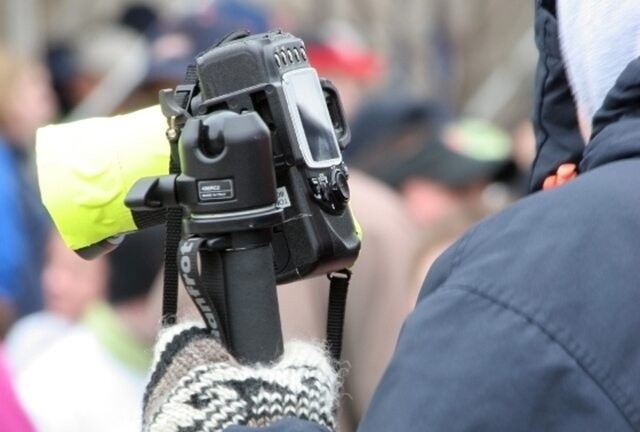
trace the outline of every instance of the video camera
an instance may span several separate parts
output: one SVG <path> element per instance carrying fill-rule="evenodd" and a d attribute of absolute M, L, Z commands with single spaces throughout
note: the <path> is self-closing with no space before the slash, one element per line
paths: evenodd
<path fill-rule="evenodd" d="M 314 275 L 329 273 L 350 267 L 357 257 L 360 246 L 356 225 L 348 206 L 349 197 L 348 172 L 341 153 L 351 138 L 338 93 L 329 81 L 320 79 L 309 63 L 303 41 L 281 30 L 262 34 L 234 33 L 197 57 L 195 65 L 189 68 L 185 82 L 173 90 L 163 90 L 160 95 L 161 108 L 169 123 L 167 132 L 175 171 L 167 175 L 140 179 L 127 194 L 126 205 L 139 214 L 166 208 L 183 208 L 179 264 L 183 280 L 206 322 L 218 331 L 233 353 L 249 361 L 271 360 L 282 350 L 275 285 Z M 223 277 L 215 283 L 208 279 Z"/>

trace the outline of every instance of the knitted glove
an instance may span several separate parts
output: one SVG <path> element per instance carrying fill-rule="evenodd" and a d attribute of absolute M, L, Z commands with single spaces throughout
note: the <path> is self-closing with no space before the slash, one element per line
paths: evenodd
<path fill-rule="evenodd" d="M 265 365 L 240 365 L 232 357 L 203 327 L 192 324 L 181 324 L 164 331 L 157 343 L 153 370 L 144 398 L 143 431 L 151 432 L 221 431 L 232 425 L 264 426 L 284 417 L 293 417 L 314 422 L 335 431 L 334 411 L 339 387 L 338 376 L 323 349 L 308 343 L 290 342 L 285 345 L 285 353 L 276 363 Z"/>

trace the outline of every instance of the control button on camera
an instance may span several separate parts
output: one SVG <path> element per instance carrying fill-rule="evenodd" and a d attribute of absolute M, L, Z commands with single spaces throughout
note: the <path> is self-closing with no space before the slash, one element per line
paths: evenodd
<path fill-rule="evenodd" d="M 332 177 L 332 183 L 331 188 L 332 192 L 332 196 L 337 204 L 343 204 L 349 201 L 350 197 L 350 189 L 348 183 L 347 177 L 342 170 L 334 170 Z"/>
<path fill-rule="evenodd" d="M 322 195 L 322 189 L 319 180 L 316 178 L 309 178 L 309 182 L 311 190 L 314 196 L 318 197 L 319 199 Z"/>

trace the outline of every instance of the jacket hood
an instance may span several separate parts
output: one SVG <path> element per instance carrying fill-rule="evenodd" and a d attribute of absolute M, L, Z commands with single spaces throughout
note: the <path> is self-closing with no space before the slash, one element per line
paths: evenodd
<path fill-rule="evenodd" d="M 580 164 L 580 172 L 585 172 L 609 162 L 639 156 L 640 140 L 636 140 L 636 131 L 640 130 L 640 123 L 635 121 L 640 103 L 640 60 L 625 59 L 623 65 L 617 69 L 617 74 L 608 83 L 606 88 L 611 88 L 614 78 L 618 76 L 617 82 L 605 97 L 600 109 L 594 115 L 591 141 L 587 147 L 579 130 L 577 111 L 571 84 L 566 71 L 572 67 L 566 64 L 561 48 L 555 0 L 536 0 L 535 37 L 540 56 L 538 63 L 534 93 L 534 107 L 532 119 L 536 133 L 537 154 L 532 166 L 529 187 L 530 193 L 540 190 L 546 177 L 554 174 L 559 166 L 566 163 Z M 564 40 L 565 50 L 568 41 Z M 573 64 L 574 72 L 577 66 Z"/>
<path fill-rule="evenodd" d="M 640 50 L 640 8 L 636 0 L 557 0 L 557 10 L 562 53 L 573 92 L 580 108 L 591 120 L 601 106 L 608 92 L 627 65 L 636 58 Z"/>
<path fill-rule="evenodd" d="M 593 119 L 593 132 L 589 145 L 585 148 L 580 166 L 580 171 L 585 172 L 611 162 L 640 156 L 640 59 L 636 59 L 628 65 L 606 97 L 602 106 Z"/>

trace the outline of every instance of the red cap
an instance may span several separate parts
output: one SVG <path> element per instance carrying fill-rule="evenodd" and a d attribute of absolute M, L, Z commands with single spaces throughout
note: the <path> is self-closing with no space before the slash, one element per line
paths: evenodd
<path fill-rule="evenodd" d="M 348 42 L 340 42 L 342 43 L 322 44 L 307 44 L 305 48 L 311 65 L 317 70 L 320 75 L 341 74 L 365 81 L 373 81 L 381 76 L 383 69 L 382 64 L 378 56 L 372 52 L 365 50 L 360 47 Z"/>

